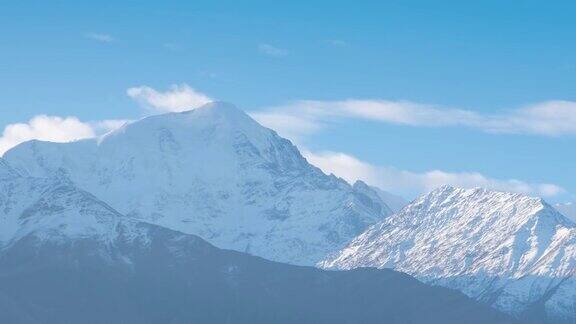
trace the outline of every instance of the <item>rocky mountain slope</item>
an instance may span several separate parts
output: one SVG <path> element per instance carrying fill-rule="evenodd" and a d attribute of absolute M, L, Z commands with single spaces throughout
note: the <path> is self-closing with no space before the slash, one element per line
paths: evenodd
<path fill-rule="evenodd" d="M 427 286 L 406 275 L 391 271 L 367 270 L 336 272 L 276 263 L 235 251 L 220 250 L 196 236 L 175 231 L 124 216 L 91 194 L 60 178 L 33 178 L 19 174 L 0 160 L 0 322 L 5 323 L 329 323 L 366 323 L 383 322 L 406 323 L 513 323 L 509 318 L 454 291 Z"/>
<path fill-rule="evenodd" d="M 7 152 L 3 157 L 19 173 L 30 177 L 67 179 L 94 195 L 119 212 L 133 218 L 187 233 L 196 234 L 219 247 L 243 251 L 273 260 L 304 265 L 312 265 L 343 246 L 369 226 L 392 213 L 390 209 L 377 195 L 365 190 L 358 191 L 344 181 L 333 176 L 328 176 L 309 164 L 289 141 L 280 137 L 273 131 L 261 126 L 239 109 L 224 103 L 212 103 L 192 111 L 152 116 L 126 126 L 101 138 L 67 143 L 55 143 L 35 141 L 24 143 Z"/>
<path fill-rule="evenodd" d="M 334 269 L 351 269 L 361 267 L 389 268 L 411 274 L 425 282 L 457 289 L 474 298 L 521 318 L 537 318 L 553 323 L 571 323 L 576 317 L 576 225 L 541 199 L 528 197 L 523 195 L 478 189 L 461 189 L 445 186 L 417 199 L 398 213 L 373 226 L 356 238 L 343 250 L 320 263 L 322 267 Z"/>
<path fill-rule="evenodd" d="M 114 240 L 107 241 L 86 237 L 72 241 L 48 240 L 29 235 L 19 240 L 0 255 L 0 320 L 5 323 L 465 323 L 514 323 L 510 318 L 455 291 L 425 285 L 406 275 L 388 270 L 369 269 L 337 272 L 277 263 L 238 252 L 217 249 L 196 236 L 180 233 L 153 225 L 141 223 L 137 226 L 142 235 L 136 239 L 119 229 Z"/>
<path fill-rule="evenodd" d="M 513 323 L 511 319 L 454 291 L 427 286 L 406 275 L 395 272 L 370 269 L 344 272 L 322 271 L 314 268 L 293 266 L 268 261 L 238 252 L 219 250 L 197 237 L 141 223 L 139 229 L 143 235 L 137 239 L 120 233 L 113 241 L 103 241 L 88 237 L 67 242 L 42 239 L 32 236 L 24 237 L 0 255 L 0 321 L 8 323 L 191 323 L 378 323 Z"/>
<path fill-rule="evenodd" d="M 69 241 L 91 236 L 96 236 L 105 241 L 113 240 L 117 235 L 116 231 L 121 227 L 125 231 L 132 230 L 136 221 L 123 217 L 119 213 L 91 194 L 77 187 L 67 179 L 51 178 L 35 178 L 22 176 L 16 173 L 0 160 L 0 248 L 8 248 L 23 238 L 33 235 L 39 239 Z M 137 231 L 133 230 L 131 234 L 137 235 Z"/>

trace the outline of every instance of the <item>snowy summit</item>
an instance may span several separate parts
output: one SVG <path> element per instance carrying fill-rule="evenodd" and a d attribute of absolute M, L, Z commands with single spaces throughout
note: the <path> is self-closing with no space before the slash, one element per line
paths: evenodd
<path fill-rule="evenodd" d="M 445 186 L 419 198 L 398 213 L 371 227 L 337 254 L 320 263 L 322 267 L 336 269 L 350 269 L 360 267 L 390 268 L 411 274 L 425 282 L 461 290 L 468 295 L 514 315 L 532 317 L 537 313 L 544 317 L 566 320 L 574 316 L 574 302 L 576 298 L 576 225 L 541 199 L 518 194 L 478 189 L 461 189 Z"/>
<path fill-rule="evenodd" d="M 29 177 L 65 179 L 90 193 L 124 215 L 186 233 L 198 235 L 219 247 L 246 252 L 273 260 L 297 264 L 312 265 L 343 246 L 368 227 L 392 213 L 390 209 L 377 195 L 358 190 L 339 178 L 327 175 L 307 162 L 292 143 L 257 123 L 241 110 L 228 103 L 215 102 L 190 111 L 152 116 L 127 125 L 101 138 L 67 143 L 32 141 L 24 143 L 7 152 L 4 158 L 16 171 Z"/>

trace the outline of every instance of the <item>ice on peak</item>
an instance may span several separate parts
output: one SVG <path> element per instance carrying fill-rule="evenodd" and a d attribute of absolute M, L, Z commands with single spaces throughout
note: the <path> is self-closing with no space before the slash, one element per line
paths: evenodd
<path fill-rule="evenodd" d="M 326 175 L 306 161 L 292 143 L 259 124 L 242 111 L 229 104 L 215 102 L 190 111 L 151 116 L 129 124 L 108 135 L 100 141 L 90 140 L 61 144 L 37 142 L 32 145 L 23 144 L 7 152 L 6 160 L 17 169 L 35 177 L 44 177 L 61 173 L 123 214 L 183 232 L 198 235 L 220 247 L 245 251 L 274 260 L 300 264 L 314 264 L 327 254 L 335 251 L 367 227 L 390 214 L 389 209 L 378 199 L 361 193 L 345 182 Z"/>
<path fill-rule="evenodd" d="M 468 189 L 444 185 L 427 194 L 421 196 L 408 206 L 411 212 L 406 215 L 416 217 L 419 222 L 429 218 L 446 217 L 454 220 L 472 217 L 477 217 L 480 212 L 487 214 L 482 217 L 489 217 L 496 220 L 500 217 L 506 217 L 505 223 L 523 224 L 532 218 L 550 218 L 554 224 L 571 227 L 571 221 L 559 213 L 543 199 L 539 197 L 533 197 L 525 194 L 499 191 L 479 187 Z"/>
<path fill-rule="evenodd" d="M 213 101 L 195 109 L 189 110 L 182 113 L 188 114 L 193 113 L 199 114 L 202 113 L 210 113 L 214 115 L 227 116 L 230 118 L 244 116 L 249 117 L 244 111 L 233 104 L 228 102 L 220 101 Z"/>
<path fill-rule="evenodd" d="M 203 123 L 214 126 L 219 125 L 226 125 L 241 129 L 247 127 L 255 127 L 264 128 L 259 125 L 241 109 L 232 104 L 225 102 L 215 101 L 206 104 L 198 108 L 186 111 L 170 113 L 162 115 L 153 116 L 148 118 L 160 117 L 158 118 L 173 118 L 180 119 L 187 122 Z"/>
<path fill-rule="evenodd" d="M 131 125 L 140 123 L 143 121 L 161 121 L 165 122 L 169 120 L 179 120 L 185 123 L 200 119 L 206 120 L 209 124 L 210 122 L 214 123 L 218 120 L 239 121 L 238 122 L 256 123 L 244 111 L 232 104 L 224 102 L 215 101 L 194 109 L 178 112 L 170 112 L 146 117 L 136 122 L 129 124 Z"/>
<path fill-rule="evenodd" d="M 261 126 L 244 112 L 231 104 L 220 102 L 212 102 L 194 110 L 150 116 L 136 122 L 131 123 L 99 140 L 101 146 L 121 138 L 124 142 L 128 139 L 136 144 L 147 145 L 161 141 L 167 145 L 186 147 L 193 147 L 200 149 L 207 144 L 216 143 L 225 150 L 235 145 L 252 146 L 261 151 L 269 150 L 273 146 L 278 146 L 280 142 L 288 144 L 287 140 L 281 138 L 273 131 Z"/>
<path fill-rule="evenodd" d="M 481 187 L 475 187 L 469 188 L 459 187 L 447 184 L 444 184 L 431 191 L 431 192 L 423 196 L 434 196 L 449 195 L 453 194 L 454 195 L 458 195 L 471 196 L 477 194 L 484 194 L 488 193 L 493 194 L 503 193 L 507 194 L 516 195 L 515 193 L 493 190 Z"/>
<path fill-rule="evenodd" d="M 463 190 L 462 188 L 458 188 L 454 186 L 447 184 L 443 184 L 445 185 L 442 185 L 432 191 L 431 190 L 431 194 L 435 193 L 448 192 L 452 192 L 458 190 Z"/>

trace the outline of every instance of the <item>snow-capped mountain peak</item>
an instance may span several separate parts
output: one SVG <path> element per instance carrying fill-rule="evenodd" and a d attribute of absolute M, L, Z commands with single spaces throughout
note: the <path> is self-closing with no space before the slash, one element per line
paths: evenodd
<path fill-rule="evenodd" d="M 36 177 L 48 177 L 56 175 L 67 178 L 125 215 L 187 233 L 198 235 L 219 247 L 248 252 L 274 260 L 300 264 L 313 264 L 341 247 L 367 227 L 390 214 L 390 210 L 376 195 L 370 196 L 358 191 L 341 179 L 328 176 L 305 160 L 294 145 L 271 130 L 261 126 L 241 110 L 229 104 L 215 102 L 190 111 L 151 116 L 129 124 L 101 138 L 61 144 L 36 141 L 22 144 L 5 153 L 5 159 L 20 173 Z"/>
<path fill-rule="evenodd" d="M 424 281 L 459 289 L 471 296 L 487 302 L 504 311 L 519 314 L 525 311 L 536 301 L 546 303 L 546 310 L 558 316 L 574 316 L 571 303 L 576 297 L 574 276 L 576 265 L 576 225 L 541 199 L 518 194 L 481 189 L 465 189 L 443 186 L 417 199 L 399 212 L 372 226 L 337 254 L 320 263 L 322 267 L 345 269 L 360 267 L 391 268 L 411 274 Z"/>
<path fill-rule="evenodd" d="M 119 234 L 117 230 L 121 225 L 125 236 L 136 236 L 138 231 L 128 230 L 135 228 L 137 221 L 125 217 L 91 194 L 79 188 L 67 179 L 61 177 L 37 178 L 15 175 L 9 178 L 0 179 L 0 250 L 6 249 L 22 239 L 32 237 L 40 241 L 47 240 L 53 242 L 71 242 L 78 239 L 91 238 L 105 243 L 113 241 Z"/>
<path fill-rule="evenodd" d="M 133 132 L 138 132 L 133 129 L 140 129 L 150 127 L 161 126 L 169 128 L 186 128 L 189 132 L 214 131 L 210 135 L 223 137 L 230 135 L 226 132 L 243 132 L 253 140 L 258 137 L 266 136 L 269 131 L 261 126 L 244 112 L 238 108 L 231 104 L 223 102 L 212 102 L 195 109 L 179 112 L 174 112 L 150 116 L 134 123 L 129 123 L 108 135 L 109 136 L 115 133 L 121 133 L 130 130 Z"/>

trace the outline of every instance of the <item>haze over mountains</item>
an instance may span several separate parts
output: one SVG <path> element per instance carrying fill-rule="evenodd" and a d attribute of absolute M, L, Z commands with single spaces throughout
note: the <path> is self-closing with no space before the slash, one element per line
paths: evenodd
<path fill-rule="evenodd" d="M 372 323 L 383 322 L 406 323 L 513 323 L 512 319 L 453 290 L 428 286 L 406 275 L 388 270 L 363 269 L 347 272 L 322 271 L 311 267 L 301 267 L 273 262 L 238 252 L 217 249 L 199 238 L 141 222 L 135 228 L 140 234 L 134 237 L 122 227 L 118 227 L 115 239 L 107 242 L 91 236 L 69 241 L 47 240 L 32 236 L 21 239 L 0 256 L 0 320 L 4 323 Z"/>
<path fill-rule="evenodd" d="M 389 268 L 408 273 L 423 281 L 460 290 L 472 297 L 518 317 L 545 320 L 555 323 L 571 323 L 576 317 L 576 224 L 559 213 L 541 199 L 516 194 L 479 189 L 461 189 L 445 186 L 419 198 L 398 213 L 371 227 L 340 252 L 321 263 L 322 267 L 334 269 L 351 269 L 361 267 Z"/>
<path fill-rule="evenodd" d="M 352 185 L 309 164 L 289 141 L 257 123 L 242 111 L 226 103 L 212 103 L 192 111 L 152 116 L 125 126 L 102 137 L 68 143 L 26 142 L 8 151 L 0 161 L 0 283 L 0 313 L 5 321 L 34 322 L 85 322 L 87 316 L 97 322 L 142 322 L 144 318 L 154 322 L 293 322 L 370 323 L 377 321 L 397 323 L 511 323 L 511 319 L 497 310 L 534 323 L 568 321 L 575 318 L 576 225 L 539 198 L 480 189 L 468 190 L 444 186 L 410 203 L 359 181 Z M 461 290 L 473 300 L 446 288 L 430 287 L 391 270 L 360 269 L 349 272 L 336 272 L 296 266 L 317 264 L 329 269 L 352 269 L 362 267 L 389 268 L 407 273 L 427 283 Z M 75 305 L 68 313 L 65 305 Z M 258 257 L 290 264 L 275 263 Z"/>
<path fill-rule="evenodd" d="M 370 186 L 362 181 L 358 180 L 353 184 L 353 188 L 357 191 L 363 193 L 377 201 L 381 200 L 383 202 L 395 213 L 399 211 L 409 203 L 404 198 L 394 194 L 385 191 L 373 186 Z"/>
<path fill-rule="evenodd" d="M 576 221 L 576 205 L 573 203 L 565 203 L 561 204 L 557 204 L 553 206 L 564 215 L 574 221 Z"/>
<path fill-rule="evenodd" d="M 406 275 L 395 272 L 365 269 L 346 272 L 336 272 L 277 263 L 239 252 L 220 250 L 196 236 L 172 230 L 123 215 L 95 196 L 79 188 L 60 172 L 41 179 L 23 175 L 0 158 L 0 322 L 5 323 L 315 323 L 366 323 L 383 322 L 406 323 L 514 323 L 512 319 L 455 291 L 427 286 Z"/>

